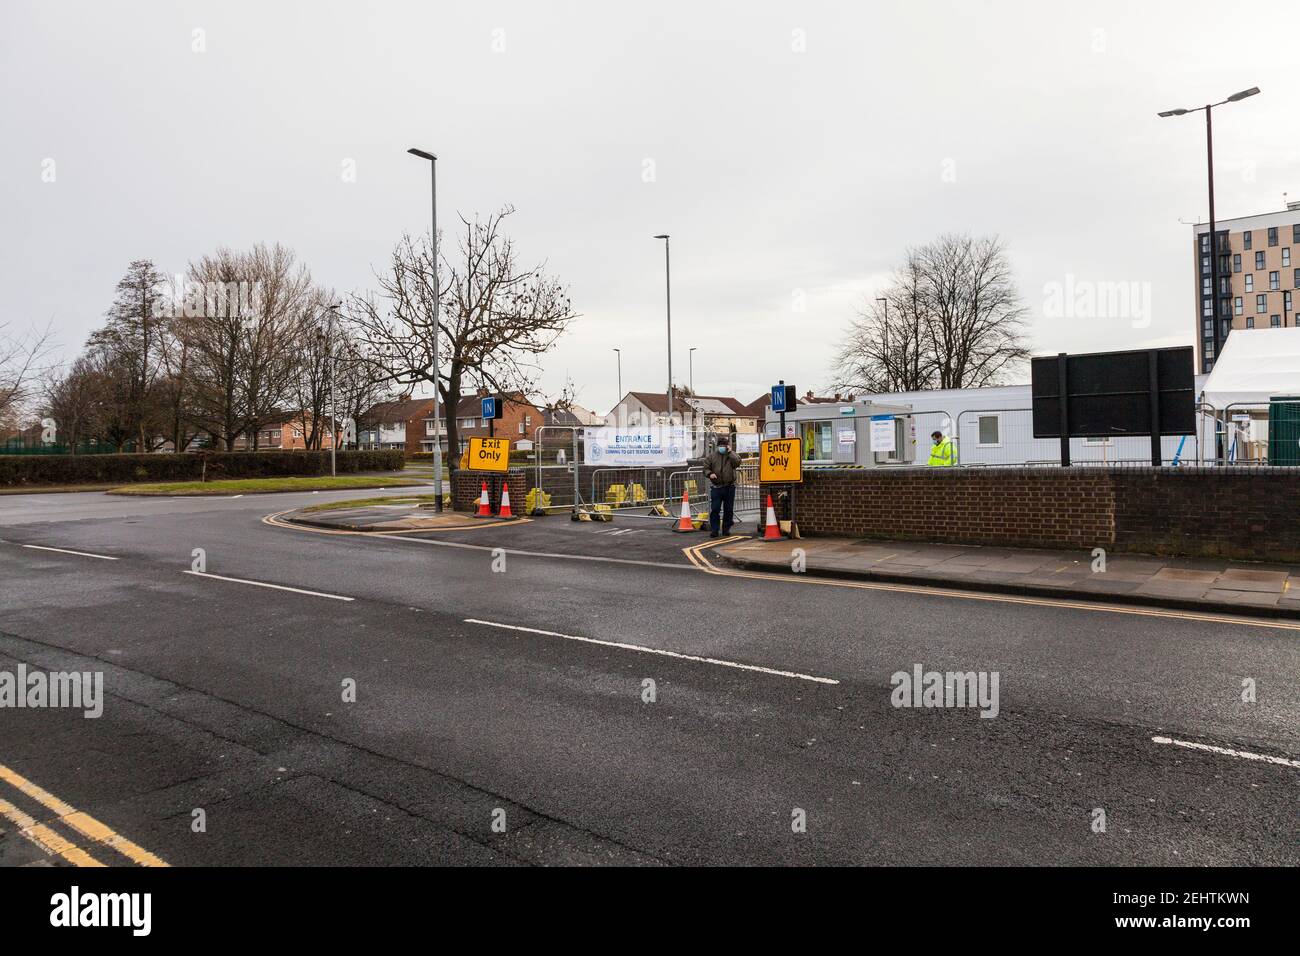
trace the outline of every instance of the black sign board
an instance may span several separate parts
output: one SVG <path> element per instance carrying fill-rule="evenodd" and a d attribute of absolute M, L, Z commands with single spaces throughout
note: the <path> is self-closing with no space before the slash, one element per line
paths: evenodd
<path fill-rule="evenodd" d="M 1160 436 L 1194 434 L 1194 363 L 1192 347 L 1171 348 L 1033 358 L 1031 365 L 1033 437 L 1062 439 L 1062 464 L 1069 464 L 1069 437 L 1151 436 L 1153 464 L 1161 464 Z"/>

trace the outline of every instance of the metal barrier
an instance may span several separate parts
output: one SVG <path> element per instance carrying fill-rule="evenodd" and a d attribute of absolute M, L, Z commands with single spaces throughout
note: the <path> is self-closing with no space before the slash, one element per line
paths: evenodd
<path fill-rule="evenodd" d="M 1230 403 L 1214 415 L 1213 449 L 1215 462 L 1224 465 L 1300 465 L 1300 400 L 1290 401 Z"/>

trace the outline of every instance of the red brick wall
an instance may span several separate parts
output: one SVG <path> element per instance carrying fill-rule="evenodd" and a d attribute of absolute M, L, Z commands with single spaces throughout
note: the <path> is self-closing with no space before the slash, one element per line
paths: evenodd
<path fill-rule="evenodd" d="M 807 472 L 794 500 L 798 522 L 802 534 L 921 540 L 1026 547 L 1106 548 L 1147 553 L 1288 561 L 1300 558 L 1300 468 L 1074 468 L 834 469 Z"/>

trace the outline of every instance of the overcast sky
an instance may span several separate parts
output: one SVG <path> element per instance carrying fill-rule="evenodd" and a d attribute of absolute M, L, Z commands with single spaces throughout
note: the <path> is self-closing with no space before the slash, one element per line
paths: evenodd
<path fill-rule="evenodd" d="M 614 346 L 623 349 L 623 389 L 663 390 L 666 377 L 662 232 L 672 233 L 674 375 L 683 382 L 694 345 L 696 390 L 752 399 L 780 377 L 803 388 L 829 384 L 836 345 L 857 303 L 877 289 L 907 248 L 949 230 L 1001 236 L 1008 245 L 1030 319 L 1036 353 L 1192 343 L 1191 223 L 1207 216 L 1202 115 L 1157 120 L 1157 110 L 1203 104 L 1255 85 L 1263 94 L 1214 113 L 1219 218 L 1283 209 L 1282 192 L 1300 199 L 1300 5 L 1288 0 L 1231 7 L 1219 2 L 978 2 L 814 3 L 282 2 L 89 2 L 6 0 L 0 6 L 0 271 L 4 292 L 0 322 L 54 324 L 64 352 L 73 353 L 100 319 L 129 260 L 148 256 L 170 274 L 218 246 L 280 241 L 296 250 L 319 282 L 344 292 L 374 287 L 372 272 L 403 232 L 429 229 L 428 165 L 404 152 L 411 145 L 438 153 L 442 220 L 511 203 L 517 248 L 568 282 L 580 318 L 547 361 L 542 386 L 553 393 L 571 375 L 581 403 L 605 412 L 616 398 Z M 1049 294 L 1070 277 L 1077 283 L 1131 282 L 1150 290 L 1150 317 L 1061 314 Z"/>

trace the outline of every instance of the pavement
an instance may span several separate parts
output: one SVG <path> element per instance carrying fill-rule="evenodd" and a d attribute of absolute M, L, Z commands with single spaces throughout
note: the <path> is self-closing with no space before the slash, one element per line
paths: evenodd
<path fill-rule="evenodd" d="M 872 581 L 897 582 L 1012 594 L 1096 600 L 1144 606 L 1181 608 L 1210 612 L 1300 618 L 1300 567 L 1289 565 L 1174 558 L 1112 552 L 1104 555 L 1075 551 L 1017 549 L 918 542 L 822 537 L 808 539 L 772 541 L 753 538 L 719 547 L 715 553 L 732 566 L 765 572 L 800 573 Z M 802 570 L 795 572 L 795 548 L 800 550 Z"/>
<path fill-rule="evenodd" d="M 740 541 L 669 532 L 665 523 L 619 515 L 608 525 L 556 518 L 393 533 L 300 526 L 285 519 L 302 506 L 356 495 L 355 491 L 216 499 L 131 499 L 92 494 L 0 498 L 0 674 L 23 668 L 103 674 L 103 716 L 68 707 L 0 708 L 0 801 L 99 862 L 123 867 L 154 858 L 176 865 L 1038 864 L 1297 865 L 1296 793 L 1300 775 L 1300 623 L 742 570 L 714 553 Z M 996 706 L 898 706 L 899 677 L 917 669 L 997 676 Z M 0 865 L 72 865 L 68 855 L 33 844 L 33 829 L 0 815 Z M 69 830 L 68 820 L 90 818 L 119 839 L 107 841 Z"/>

